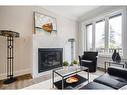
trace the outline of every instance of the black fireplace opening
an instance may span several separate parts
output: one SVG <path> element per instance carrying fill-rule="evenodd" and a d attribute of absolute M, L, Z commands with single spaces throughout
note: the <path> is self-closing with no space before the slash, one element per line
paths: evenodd
<path fill-rule="evenodd" d="M 62 66 L 63 58 L 63 48 L 39 48 L 38 51 L 38 73 L 39 73 L 50 70 L 55 68 L 60 67 Z"/>

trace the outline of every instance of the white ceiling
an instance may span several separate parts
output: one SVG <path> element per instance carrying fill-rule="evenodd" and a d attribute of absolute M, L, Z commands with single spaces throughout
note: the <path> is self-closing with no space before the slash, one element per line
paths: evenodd
<path fill-rule="evenodd" d="M 78 21 L 78 19 L 82 16 L 86 14 L 84 13 L 86 13 L 93 10 L 94 9 L 100 7 L 98 6 L 44 6 L 43 8 L 50 11 L 63 16 L 66 17 L 70 18 L 70 19 Z"/>

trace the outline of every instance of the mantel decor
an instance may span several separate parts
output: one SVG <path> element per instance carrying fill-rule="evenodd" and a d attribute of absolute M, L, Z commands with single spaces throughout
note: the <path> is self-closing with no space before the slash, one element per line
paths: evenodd
<path fill-rule="evenodd" d="M 49 32 L 47 33 L 57 32 L 56 18 L 42 14 L 43 13 L 34 12 L 34 16 L 35 26 L 34 24 L 35 28 L 35 33 L 38 32 Z"/>
<path fill-rule="evenodd" d="M 19 33 L 13 31 L 7 30 L 0 30 L 0 36 L 3 36 L 7 38 L 7 78 L 4 82 L 4 84 L 8 84 L 16 81 L 16 78 L 14 77 L 13 70 L 14 56 L 14 51 L 13 53 L 14 49 L 13 51 L 14 47 L 14 38 L 18 38 L 19 37 Z"/>

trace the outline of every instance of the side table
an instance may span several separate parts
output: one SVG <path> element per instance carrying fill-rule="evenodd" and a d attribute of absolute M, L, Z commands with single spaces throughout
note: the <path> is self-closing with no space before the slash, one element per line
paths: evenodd
<path fill-rule="evenodd" d="M 107 69 L 107 65 L 110 66 L 112 64 L 114 64 L 122 66 L 124 69 L 126 66 L 126 64 L 127 62 L 123 61 L 119 62 L 115 61 L 105 61 L 104 67 L 105 69 L 105 74 Z"/>

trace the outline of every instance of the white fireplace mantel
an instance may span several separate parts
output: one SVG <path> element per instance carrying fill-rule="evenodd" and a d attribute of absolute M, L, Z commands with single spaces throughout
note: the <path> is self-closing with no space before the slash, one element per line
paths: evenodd
<path fill-rule="evenodd" d="M 63 62 L 65 60 L 69 61 L 71 58 L 70 57 L 71 51 L 69 47 L 69 44 L 65 41 L 67 40 L 63 40 L 56 36 L 57 37 L 50 36 L 46 37 L 48 36 L 38 35 L 33 35 L 33 57 L 32 72 L 32 77 L 35 78 L 46 74 L 51 73 L 51 70 L 45 72 L 39 73 L 38 72 L 38 48 L 63 48 Z M 68 52 L 65 52 L 66 51 Z"/>

